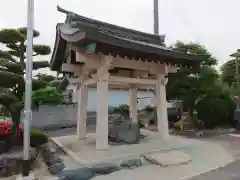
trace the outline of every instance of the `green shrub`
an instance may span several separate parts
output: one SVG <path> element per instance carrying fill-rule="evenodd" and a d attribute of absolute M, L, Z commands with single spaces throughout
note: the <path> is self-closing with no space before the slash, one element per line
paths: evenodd
<path fill-rule="evenodd" d="M 197 103 L 196 108 L 198 115 L 199 120 L 203 121 L 205 127 L 208 128 L 212 128 L 220 126 L 229 125 L 233 125 L 233 117 L 235 108 L 235 104 L 229 94 L 222 92 L 216 92 L 214 93 L 210 93 L 205 96 Z"/>
<path fill-rule="evenodd" d="M 43 132 L 39 130 L 32 130 L 31 133 L 30 138 L 30 142 L 31 146 L 36 147 L 38 147 L 48 142 L 48 136 Z"/>
<path fill-rule="evenodd" d="M 129 106 L 125 104 L 122 104 L 116 107 L 110 107 L 109 110 L 109 114 L 119 114 L 125 117 L 129 117 Z"/>
<path fill-rule="evenodd" d="M 149 105 L 146 106 L 146 107 L 142 109 L 144 111 L 150 113 L 156 111 L 156 107 L 153 107 Z"/>
<path fill-rule="evenodd" d="M 52 87 L 47 87 L 45 88 L 39 89 L 33 92 L 33 93 L 32 97 L 33 101 L 38 102 L 40 104 L 57 104 L 61 102 L 62 98 L 61 94 L 58 92 L 56 88 Z"/>
<path fill-rule="evenodd" d="M 33 91 L 40 89 L 46 88 L 48 84 L 47 83 L 47 82 L 41 80 L 33 79 L 32 83 L 32 87 Z"/>

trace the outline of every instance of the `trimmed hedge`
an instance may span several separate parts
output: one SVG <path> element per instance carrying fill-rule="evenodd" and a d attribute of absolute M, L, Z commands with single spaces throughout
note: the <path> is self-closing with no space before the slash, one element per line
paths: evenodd
<path fill-rule="evenodd" d="M 30 143 L 32 147 L 38 147 L 48 142 L 48 136 L 43 132 L 39 130 L 32 130 L 31 132 L 30 139 Z"/>
<path fill-rule="evenodd" d="M 212 128 L 227 125 L 233 125 L 234 121 L 233 119 L 235 107 L 235 104 L 232 98 L 226 93 L 221 93 L 214 92 L 216 93 L 210 93 L 208 94 L 197 103 L 196 108 L 198 115 L 199 120 L 203 121 L 206 128 Z"/>

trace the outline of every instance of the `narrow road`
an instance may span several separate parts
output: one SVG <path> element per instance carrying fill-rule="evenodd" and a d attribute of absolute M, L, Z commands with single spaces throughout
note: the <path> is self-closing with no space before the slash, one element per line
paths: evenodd
<path fill-rule="evenodd" d="M 236 162 L 233 163 L 226 166 L 209 172 L 192 178 L 189 180 L 240 180 L 240 136 L 236 137 L 228 135 L 224 135 L 218 137 L 207 139 L 207 141 L 212 141 L 218 143 L 219 143 L 229 152 L 235 157 L 236 161 Z"/>
<path fill-rule="evenodd" d="M 237 160 L 237 161 L 233 163 L 226 166 L 227 167 L 220 168 L 218 169 L 196 177 L 189 179 L 192 180 L 240 180 L 240 160 Z"/>

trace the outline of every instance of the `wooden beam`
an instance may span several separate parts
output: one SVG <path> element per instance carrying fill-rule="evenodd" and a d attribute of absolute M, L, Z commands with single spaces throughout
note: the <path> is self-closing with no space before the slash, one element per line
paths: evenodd
<path fill-rule="evenodd" d="M 92 54 L 85 54 L 78 52 L 76 52 L 76 62 L 86 63 L 84 64 L 90 68 L 92 68 L 97 69 L 101 64 L 101 56 L 96 55 Z"/>
<path fill-rule="evenodd" d="M 114 57 L 112 64 L 113 67 L 124 68 L 132 69 L 137 70 L 141 70 L 148 71 L 154 73 L 164 73 L 164 74 L 168 73 L 167 70 L 167 66 L 165 64 L 161 64 L 150 62 L 144 62 L 141 60 L 130 60 L 126 58 L 127 59 L 120 58 L 116 58 Z"/>
<path fill-rule="evenodd" d="M 153 79 L 148 79 L 136 78 L 132 78 L 120 76 L 109 76 L 109 83 L 125 84 L 136 84 L 149 85 L 153 85 L 157 83 L 157 81 Z M 98 79 L 98 78 L 96 74 L 93 74 L 92 76 L 92 80 L 93 78 L 96 82 Z"/>
<path fill-rule="evenodd" d="M 133 86 L 129 84 L 113 83 L 109 83 L 109 89 L 113 89 L 121 91 L 124 90 L 128 91 L 127 90 L 131 87 Z M 154 86 L 152 85 L 145 85 L 140 84 L 136 85 L 137 88 L 142 89 L 154 89 Z M 96 84 L 92 84 L 87 87 L 91 88 L 96 88 Z"/>
<path fill-rule="evenodd" d="M 109 82 L 118 82 L 130 84 L 138 84 L 151 85 L 156 84 L 156 80 L 148 79 L 136 78 L 132 78 L 117 76 L 110 76 L 109 78 Z"/>

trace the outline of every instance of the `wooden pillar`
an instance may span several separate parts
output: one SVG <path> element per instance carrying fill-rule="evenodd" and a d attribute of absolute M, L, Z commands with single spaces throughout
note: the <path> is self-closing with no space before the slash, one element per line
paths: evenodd
<path fill-rule="evenodd" d="M 96 149 L 101 150 L 107 149 L 109 147 L 108 144 L 108 83 L 109 79 L 108 66 L 108 57 L 104 57 L 103 62 L 103 63 L 99 69 L 97 71 L 97 114 L 96 133 Z"/>
<path fill-rule="evenodd" d="M 86 130 L 87 112 L 88 94 L 88 87 L 84 85 L 83 85 L 78 88 L 78 107 L 77 124 L 77 137 L 80 139 L 84 139 L 86 136 Z"/>
<path fill-rule="evenodd" d="M 129 92 L 129 111 L 130 115 L 129 113 L 131 120 L 132 118 L 132 122 L 136 123 L 138 122 L 137 115 L 137 88 L 135 87 L 130 87 Z"/>
<path fill-rule="evenodd" d="M 164 74 L 157 74 L 157 83 L 155 89 L 156 87 L 156 92 L 157 116 L 158 127 L 158 131 L 160 134 L 160 135 L 164 140 L 168 138 L 169 136 L 168 118 L 167 112 L 167 108 L 166 91 L 166 87 L 167 79 L 166 79 Z"/>

